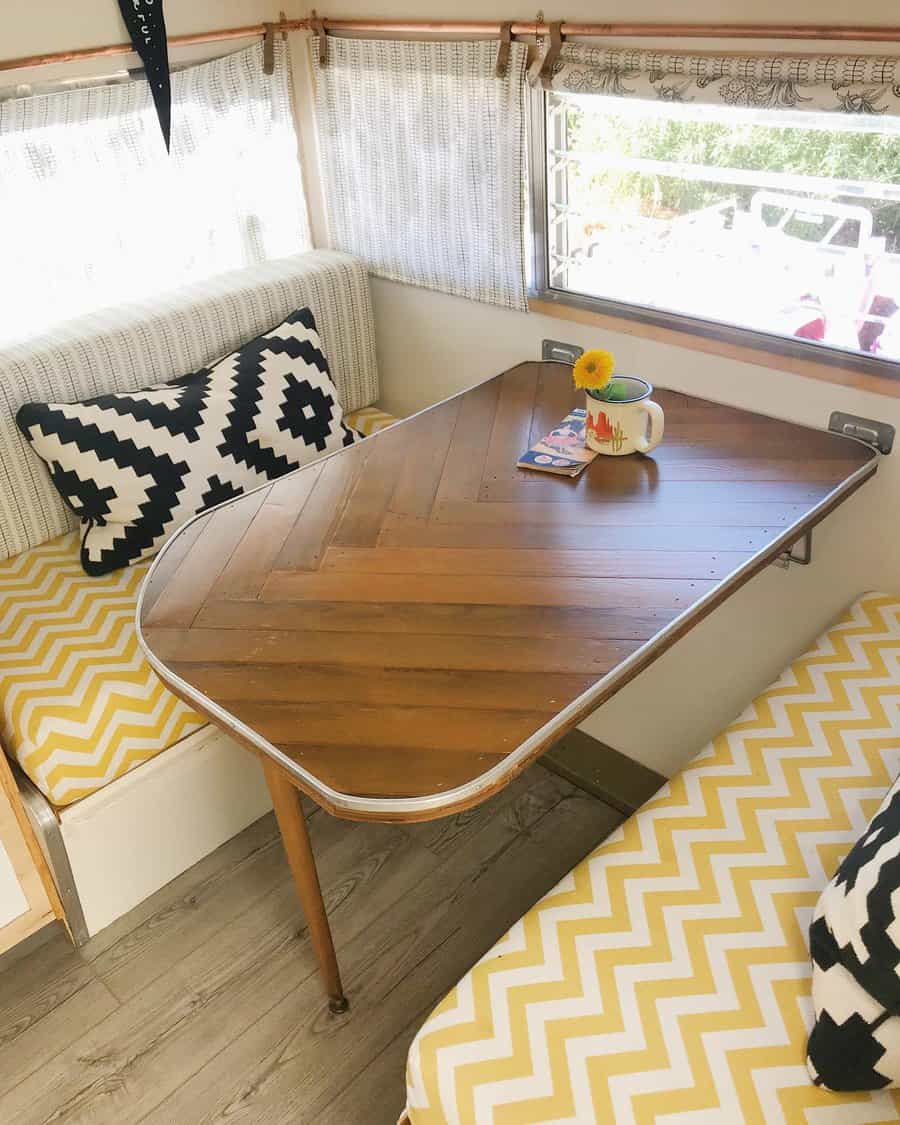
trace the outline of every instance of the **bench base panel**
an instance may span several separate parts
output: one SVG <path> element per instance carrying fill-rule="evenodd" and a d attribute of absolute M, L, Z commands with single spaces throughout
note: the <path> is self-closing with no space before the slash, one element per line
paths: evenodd
<path fill-rule="evenodd" d="M 270 810 L 271 803 L 260 766 L 254 757 L 213 727 L 206 727 L 171 749 L 79 803 L 60 811 L 60 829 L 89 937 L 99 932 Z"/>

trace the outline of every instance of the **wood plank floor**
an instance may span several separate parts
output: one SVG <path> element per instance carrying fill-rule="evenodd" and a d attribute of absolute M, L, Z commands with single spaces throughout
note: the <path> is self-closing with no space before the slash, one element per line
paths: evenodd
<path fill-rule="evenodd" d="M 221 1122 L 261 1125 L 394 1125 L 404 1102 L 404 1064 L 408 1044 L 434 1004 L 524 911 L 623 819 L 623 813 L 537 765 L 483 807 L 430 825 L 402 826 L 341 822 L 309 806 L 309 823 L 352 1010 L 344 1017 L 329 1016 L 298 910 L 273 818 L 266 816 L 76 952 L 59 933 L 18 960 L 0 962 L 0 1122 L 182 1125 Z"/>

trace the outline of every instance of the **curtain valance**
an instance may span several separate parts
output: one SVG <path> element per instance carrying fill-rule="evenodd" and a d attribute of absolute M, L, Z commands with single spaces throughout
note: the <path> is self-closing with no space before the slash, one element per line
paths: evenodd
<path fill-rule="evenodd" d="M 651 100 L 773 109 L 860 114 L 900 114 L 900 57 L 817 55 L 761 55 L 685 54 L 647 50 L 604 48 L 572 43 L 564 45 L 552 72 L 551 87 L 559 91 L 641 98 Z"/>
<path fill-rule="evenodd" d="M 504 76 L 496 76 L 498 42 L 425 42 L 328 38 L 313 42 L 317 87 L 316 107 L 332 247 L 360 256 L 375 275 L 510 308 L 526 308 L 523 189 L 525 152 L 524 81 L 526 49 L 523 43 L 511 43 Z"/>

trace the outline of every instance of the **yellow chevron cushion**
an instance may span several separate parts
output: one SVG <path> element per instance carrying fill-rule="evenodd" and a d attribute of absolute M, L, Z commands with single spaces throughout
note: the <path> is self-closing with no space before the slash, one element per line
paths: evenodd
<path fill-rule="evenodd" d="M 78 533 L 72 533 L 0 563 L 0 743 L 55 806 L 64 806 L 95 791 L 204 726 L 204 720 L 165 689 L 144 658 L 137 643 L 134 621 L 137 594 L 150 562 L 141 563 L 100 578 L 86 576 L 80 564 Z"/>
<path fill-rule="evenodd" d="M 434 1011 L 411 1046 L 407 1075 L 409 1120 L 414 1125 L 526 1125 L 530 1123 L 626 1125 L 858 1125 L 900 1121 L 900 1090 L 840 1096 L 812 1086 L 805 1065 L 807 1034 L 812 1022 L 808 927 L 818 897 L 900 770 L 900 599 L 867 594 L 684 770 L 520 920 Z"/>
<path fill-rule="evenodd" d="M 393 425 L 398 419 L 374 406 L 368 406 L 345 415 L 344 420 L 347 425 L 366 436 Z"/>

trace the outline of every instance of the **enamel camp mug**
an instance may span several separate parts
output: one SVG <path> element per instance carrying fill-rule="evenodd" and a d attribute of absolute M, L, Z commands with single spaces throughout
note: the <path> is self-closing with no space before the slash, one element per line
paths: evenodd
<path fill-rule="evenodd" d="M 625 390 L 625 397 L 612 401 L 597 399 L 588 391 L 586 397 L 587 416 L 586 420 L 585 443 L 591 449 L 607 455 L 626 455 L 634 452 L 647 453 L 659 446 L 664 432 L 664 414 L 662 408 L 649 398 L 654 388 L 644 380 L 627 376 L 615 376 L 615 382 Z"/>

